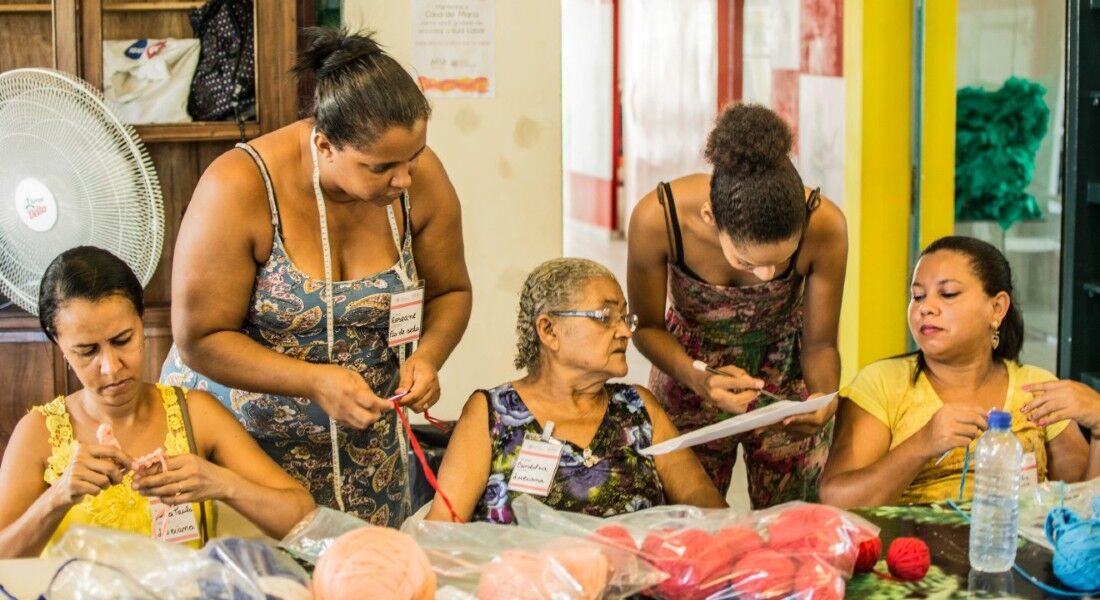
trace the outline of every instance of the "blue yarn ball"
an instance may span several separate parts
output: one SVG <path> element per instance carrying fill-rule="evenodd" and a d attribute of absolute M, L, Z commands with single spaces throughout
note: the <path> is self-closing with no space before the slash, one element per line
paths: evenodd
<path fill-rule="evenodd" d="M 1055 548 L 1053 563 L 1054 574 L 1065 584 L 1075 589 L 1085 591 L 1094 591 L 1100 589 L 1100 518 L 1085 520 L 1076 514 L 1073 510 L 1059 507 L 1050 511 L 1044 524 L 1045 535 Z M 1100 516 L 1100 496 L 1092 502 L 1094 517 Z"/>

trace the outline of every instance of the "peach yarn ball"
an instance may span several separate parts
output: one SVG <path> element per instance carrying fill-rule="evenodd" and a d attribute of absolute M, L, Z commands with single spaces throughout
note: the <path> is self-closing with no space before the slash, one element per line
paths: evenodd
<path fill-rule="evenodd" d="M 570 552 L 565 547 L 556 546 L 537 552 L 519 549 L 507 550 L 486 566 L 479 579 L 476 594 L 477 600 L 513 600 L 519 598 L 530 600 L 548 600 L 562 598 L 581 600 L 595 600 L 601 597 L 609 581 L 609 562 L 597 549 L 580 547 Z"/>
<path fill-rule="evenodd" d="M 322 554 L 313 573 L 312 590 L 314 600 L 336 600 L 370 598 L 383 598 L 395 600 L 433 600 L 436 590 L 436 578 L 426 555 L 411 537 L 397 530 L 373 526 L 367 526 L 343 534 Z"/>

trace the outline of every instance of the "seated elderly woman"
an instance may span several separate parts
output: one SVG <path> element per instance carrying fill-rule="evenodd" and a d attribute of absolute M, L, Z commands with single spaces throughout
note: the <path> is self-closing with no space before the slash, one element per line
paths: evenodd
<path fill-rule="evenodd" d="M 842 393 L 835 438 L 822 478 L 821 501 L 843 507 L 924 503 L 958 496 L 966 451 L 987 427 L 986 415 L 992 408 L 1012 413 L 1012 430 L 1023 445 L 1025 474 L 1031 469 L 1037 482 L 1047 479 L 1075 481 L 1100 474 L 1100 460 L 1095 460 L 1100 442 L 1093 441 L 1093 461 L 1078 425 L 1057 409 L 1062 400 L 1044 408 L 1037 406 L 1032 384 L 1054 385 L 1054 376 L 1041 368 L 1017 363 L 1023 340 L 1023 319 L 1013 299 L 1010 267 L 1004 256 L 993 246 L 972 238 L 953 236 L 934 241 L 923 252 L 913 274 L 908 318 L 910 330 L 920 349 L 914 354 L 879 361 L 864 368 Z M 973 477 L 968 477 L 964 498 L 972 495 Z M 1093 414 L 1088 409 L 1074 414 Z"/>
<path fill-rule="evenodd" d="M 145 354 L 141 284 L 125 262 L 105 250 L 86 246 L 65 251 L 48 266 L 41 283 L 38 308 L 42 329 L 57 346 L 83 386 L 81 390 L 36 407 L 19 421 L 10 439 L 0 469 L 0 557 L 29 557 L 55 542 L 75 523 L 131 531 L 197 546 L 204 543 L 212 512 L 205 501 L 222 500 L 270 535 L 279 538 L 315 507 L 310 494 L 266 455 L 226 409 L 210 395 L 143 382 Z"/>
<path fill-rule="evenodd" d="M 669 502 L 721 508 L 725 503 L 690 449 L 653 457 L 642 455 L 638 450 L 680 434 L 649 391 L 640 386 L 607 383 L 609 379 L 627 375 L 626 350 L 637 318 L 628 312 L 622 290 L 611 272 L 592 260 L 564 258 L 542 263 L 527 278 L 520 297 L 516 367 L 527 371 L 527 376 L 486 391 L 475 392 L 466 403 L 447 450 L 438 476 L 441 489 L 451 500 L 459 519 L 512 524 L 511 501 L 522 491 L 557 509 L 607 517 Z M 445 520 L 452 516 L 437 494 L 427 518 Z M 528 450 L 544 460 L 519 460 Z M 536 469 L 549 463 L 547 471 Z"/>

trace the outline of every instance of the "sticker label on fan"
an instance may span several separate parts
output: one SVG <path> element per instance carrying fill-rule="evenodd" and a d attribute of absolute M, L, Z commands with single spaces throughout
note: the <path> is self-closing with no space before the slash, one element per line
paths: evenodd
<path fill-rule="evenodd" d="M 560 456 L 564 448 L 563 444 L 529 438 L 524 440 L 520 453 L 513 464 L 512 473 L 508 483 L 508 490 L 539 496 L 547 496 L 559 464 Z"/>
<path fill-rule="evenodd" d="M 56 224 L 58 217 L 58 209 L 56 201 L 51 191 L 43 183 L 36 179 L 28 177 L 20 181 L 16 188 L 14 196 L 14 207 L 24 225 L 33 231 L 41 233 L 48 231 Z"/>
<path fill-rule="evenodd" d="M 390 310 L 388 336 L 388 345 L 392 347 L 416 341 L 420 338 L 423 307 L 424 289 L 423 283 L 421 281 L 416 287 L 399 293 L 392 294 L 390 298 Z"/>
<path fill-rule="evenodd" d="M 165 504 L 157 497 L 149 497 L 148 503 L 152 525 L 151 538 L 166 541 L 170 543 L 183 543 L 201 539 L 193 505 L 189 503 L 173 506 Z"/>
<path fill-rule="evenodd" d="M 1038 484 L 1036 456 L 1034 452 L 1028 452 L 1023 454 L 1021 478 L 1020 482 L 1021 486 L 1036 485 Z"/>

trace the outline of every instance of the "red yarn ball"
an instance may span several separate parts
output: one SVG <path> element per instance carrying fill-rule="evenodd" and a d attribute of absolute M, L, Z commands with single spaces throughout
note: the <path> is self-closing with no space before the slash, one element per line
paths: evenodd
<path fill-rule="evenodd" d="M 918 538 L 908 537 L 896 538 L 890 545 L 886 557 L 888 569 L 893 576 L 904 581 L 914 581 L 922 579 L 930 569 L 930 552 L 926 543 Z"/>
<path fill-rule="evenodd" d="M 695 598 L 698 589 L 703 582 L 701 569 L 703 557 L 713 537 L 705 531 L 698 529 L 687 529 L 673 532 L 665 531 L 654 532 L 647 536 L 642 545 L 642 553 L 660 570 L 670 576 L 654 589 L 660 596 L 669 600 L 675 600 Z"/>
<path fill-rule="evenodd" d="M 768 546 L 782 553 L 795 555 L 814 554 L 821 556 L 840 571 L 850 573 L 857 559 L 858 547 L 854 540 L 858 533 L 858 529 L 845 520 L 838 509 L 818 504 L 799 504 L 783 510 L 768 526 L 769 539 Z"/>
<path fill-rule="evenodd" d="M 854 569 L 855 573 L 868 573 L 872 571 L 881 557 L 882 546 L 881 539 L 877 536 L 869 536 L 864 538 L 860 541 L 858 554 Z"/>
<path fill-rule="evenodd" d="M 597 540 L 601 542 L 627 550 L 631 552 L 637 552 L 638 548 L 637 544 L 628 530 L 620 525 L 615 524 L 603 526 L 599 528 L 594 532 Z"/>
<path fill-rule="evenodd" d="M 802 596 L 815 600 L 843 600 L 846 589 L 845 581 L 837 571 L 826 561 L 818 557 L 810 556 L 801 560 L 795 579 L 795 591 Z"/>
<path fill-rule="evenodd" d="M 748 554 L 737 563 L 731 574 L 731 591 L 739 598 L 750 600 L 769 600 L 787 597 L 795 588 L 796 567 L 794 561 L 772 550 L 762 549 Z"/>

